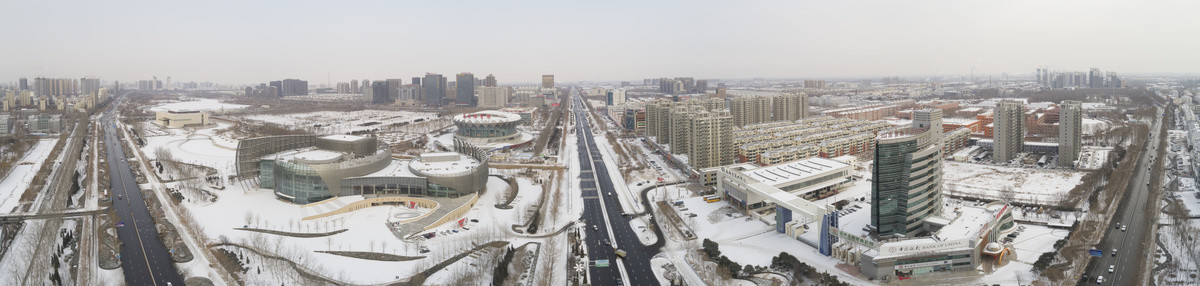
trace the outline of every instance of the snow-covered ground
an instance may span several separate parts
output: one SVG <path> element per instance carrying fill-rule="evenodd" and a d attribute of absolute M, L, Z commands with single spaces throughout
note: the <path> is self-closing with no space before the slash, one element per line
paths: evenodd
<path fill-rule="evenodd" d="M 520 223 L 525 216 L 518 214 L 537 202 L 541 193 L 541 186 L 527 179 L 518 179 L 518 186 L 522 189 L 510 210 L 500 210 L 493 207 L 508 184 L 497 178 L 489 178 L 487 191 L 464 217 L 469 219 L 464 228 L 448 223 L 430 230 L 439 235 L 429 240 L 404 241 L 395 237 L 386 224 L 396 212 L 408 208 L 388 206 L 377 206 L 320 219 L 304 221 L 302 206 L 276 200 L 272 191 L 254 188 L 246 183 L 230 183 L 225 190 L 211 190 L 219 199 L 215 202 L 185 202 L 184 206 L 204 229 L 204 242 L 212 243 L 224 240 L 253 246 L 265 245 L 272 254 L 284 256 L 299 263 L 309 271 L 315 272 L 349 283 L 382 283 L 395 281 L 397 277 L 405 278 L 445 258 L 470 248 L 470 243 L 512 239 L 511 225 Z M 233 173 L 234 151 L 215 144 L 208 136 L 217 136 L 213 132 L 223 126 L 198 130 L 190 136 L 183 130 L 163 130 L 166 135 L 146 137 L 147 145 L 141 149 L 149 157 L 154 157 L 154 150 L 160 147 L 166 148 L 176 160 L 216 168 L 224 177 Z M 407 256 L 429 256 L 431 258 L 397 262 L 372 261 L 314 252 L 322 250 L 379 252 Z M 277 277 L 293 277 L 295 273 L 278 263 L 266 263 L 262 273 L 251 272 L 246 282 L 278 281 Z M 319 238 L 300 238 L 272 235 L 234 229 L 245 226 L 290 232 L 312 233 L 347 229 L 346 232 Z M 546 224 L 543 229 L 555 230 L 568 219 Z M 419 253 L 422 247 L 428 248 L 430 253 Z"/>
<path fill-rule="evenodd" d="M 1085 136 L 1090 136 L 1105 130 L 1110 129 L 1110 124 L 1104 121 L 1090 118 L 1083 118 L 1082 120 L 1083 128 L 1081 133 Z"/>
<path fill-rule="evenodd" d="M 1095 170 L 1103 166 L 1103 163 L 1107 161 L 1110 153 L 1115 149 L 1111 147 L 1106 147 L 1084 146 L 1081 151 L 1078 159 L 1079 161 L 1076 167 L 1080 169 Z"/>
<path fill-rule="evenodd" d="M 730 259 L 741 264 L 765 266 L 770 265 L 771 258 L 784 251 L 815 267 L 819 271 L 824 271 L 837 276 L 842 280 L 857 285 L 871 284 L 863 278 L 855 277 L 835 267 L 841 262 L 833 258 L 822 255 L 814 248 L 805 243 L 774 231 L 774 227 L 762 221 L 746 216 L 735 210 L 723 201 L 712 203 L 705 202 L 702 197 L 683 199 L 685 211 L 680 211 L 681 216 L 694 229 L 700 240 L 708 238 L 720 244 L 721 253 Z M 697 217 L 689 218 L 687 213 L 695 213 Z"/>
<path fill-rule="evenodd" d="M 36 253 L 36 245 L 39 238 L 39 234 L 45 224 L 45 220 L 28 220 L 13 240 L 4 256 L 0 261 L 0 285 L 22 285 L 21 280 L 25 277 L 17 277 L 18 275 L 23 276 L 27 273 L 30 261 L 36 258 L 47 256 L 43 253 Z"/>
<path fill-rule="evenodd" d="M 843 262 L 819 254 L 815 248 L 806 243 L 775 232 L 769 215 L 760 220 L 745 215 L 723 202 L 706 203 L 701 197 L 686 198 L 682 207 L 674 207 L 702 240 L 706 238 L 720 243 L 722 254 L 739 263 L 764 266 L 770 264 L 770 259 L 783 250 L 822 271 L 827 271 L 845 281 L 858 285 L 875 283 L 837 268 Z M 1037 277 L 1032 271 L 1032 264 L 1042 253 L 1053 251 L 1054 242 L 1065 237 L 1069 231 L 1038 225 L 1018 224 L 1020 231 L 1010 246 L 1015 252 L 1015 260 L 988 273 L 981 272 L 978 278 L 966 277 L 965 282 L 1012 284 L 1029 284 Z M 870 223 L 870 171 L 864 170 L 855 174 L 863 177 L 838 195 L 821 201 L 830 204 L 839 200 L 851 200 L 850 204 L 840 212 L 840 226 L 843 231 L 860 233 L 862 228 Z M 1064 221 L 1068 226 L 1074 215 L 1065 212 Z M 952 205 L 965 203 L 950 199 Z M 805 234 L 815 237 L 815 230 Z M 668 257 L 681 254 L 667 253 Z M 1048 220 L 1050 215 L 1044 215 Z"/>
<path fill-rule="evenodd" d="M 231 104 L 219 102 L 218 100 L 210 99 L 198 99 L 196 100 L 161 104 L 149 108 L 150 111 L 158 112 L 172 110 L 184 110 L 207 111 L 221 111 L 231 109 L 238 109 L 248 107 L 247 105 Z"/>
<path fill-rule="evenodd" d="M 53 139 L 45 139 L 39 140 L 35 146 L 13 167 L 12 172 L 5 174 L 3 181 L 0 184 L 0 213 L 11 213 L 15 208 L 19 206 L 19 201 L 21 196 L 31 183 L 37 172 L 41 167 L 45 160 L 50 154 L 58 140 L 58 137 Z"/>
<path fill-rule="evenodd" d="M 1165 268 L 1158 271 L 1154 277 L 1156 285 L 1195 285 L 1200 284 L 1200 269 L 1195 261 L 1200 260 L 1200 251 L 1195 247 L 1196 243 L 1194 240 L 1189 242 L 1181 239 L 1178 232 L 1183 230 L 1186 234 L 1188 230 L 1174 225 L 1164 225 L 1159 228 L 1158 239 L 1161 243 L 1157 249 L 1156 260 L 1160 263 L 1165 263 Z M 1200 220 L 1187 220 L 1193 229 L 1200 229 Z M 1187 234 L 1194 238 L 1196 233 Z"/>
<path fill-rule="evenodd" d="M 425 121 L 438 117 L 433 113 L 402 111 L 372 110 L 360 110 L 345 112 L 324 111 L 289 114 L 253 115 L 242 117 L 245 119 L 280 124 L 314 131 L 318 134 L 346 133 L 376 129 L 388 129 L 391 125 L 411 123 L 418 120 Z"/>
<path fill-rule="evenodd" d="M 1003 192 L 1010 188 L 1013 193 L 1013 199 L 1019 202 L 1046 205 L 1053 205 L 1066 198 L 1067 193 L 1081 182 L 1085 172 L 1053 169 L 1033 169 L 953 162 L 947 161 L 944 165 L 943 175 L 944 193 L 951 195 L 956 195 L 993 200 L 999 200 L 1004 198 Z"/>

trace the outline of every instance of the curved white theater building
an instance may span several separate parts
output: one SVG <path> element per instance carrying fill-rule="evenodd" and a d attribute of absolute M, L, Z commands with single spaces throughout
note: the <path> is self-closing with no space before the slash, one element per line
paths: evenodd
<path fill-rule="evenodd" d="M 523 118 L 517 114 L 491 110 L 457 115 L 451 118 L 457 129 L 452 137 L 486 149 L 497 149 L 523 145 L 532 141 L 533 136 L 518 130 L 517 126 L 521 124 Z"/>

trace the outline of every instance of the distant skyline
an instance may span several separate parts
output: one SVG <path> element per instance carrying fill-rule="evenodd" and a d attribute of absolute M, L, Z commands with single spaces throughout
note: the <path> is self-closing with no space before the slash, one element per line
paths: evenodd
<path fill-rule="evenodd" d="M 699 78 L 829 78 L 901 76 L 951 76 L 972 74 L 1029 74 L 1042 64 L 1053 70 L 1086 70 L 1092 67 L 1120 73 L 1198 73 L 1200 40 L 1193 36 L 1200 26 L 1194 15 L 1200 8 L 1200 1 L 684 1 L 612 2 L 490 1 L 351 2 L 267 1 L 244 3 L 235 1 L 181 2 L 2 1 L 0 10 L 9 11 L 0 21 L 0 82 L 14 82 L 20 77 L 99 77 L 105 80 L 131 81 L 170 76 L 174 82 L 259 83 L 286 78 L 297 78 L 320 84 L 366 79 L 409 78 L 433 72 L 449 76 L 468 71 L 479 77 L 494 73 L 500 84 L 538 82 L 542 74 L 555 74 L 557 82 L 639 80 L 645 78 L 687 76 Z"/>

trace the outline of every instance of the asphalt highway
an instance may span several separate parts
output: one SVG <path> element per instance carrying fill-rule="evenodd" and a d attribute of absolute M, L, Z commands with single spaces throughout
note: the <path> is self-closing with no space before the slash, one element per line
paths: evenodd
<path fill-rule="evenodd" d="M 624 285 L 660 285 L 653 272 L 649 261 L 659 250 L 660 242 L 648 247 L 643 245 L 629 223 L 630 218 L 623 214 L 632 212 L 623 211 L 609 173 L 603 161 L 587 119 L 587 110 L 574 88 L 570 95 L 572 107 L 576 120 L 575 132 L 578 139 L 579 160 L 581 171 L 579 180 L 585 207 L 582 218 L 587 221 L 587 243 L 589 260 L 610 260 L 610 267 L 599 267 L 589 266 L 590 281 L 591 285 L 616 285 L 620 282 Z M 619 258 L 615 253 L 616 248 L 625 251 L 627 257 Z"/>
<path fill-rule="evenodd" d="M 167 249 L 160 240 L 144 199 L 125 156 L 117 132 L 115 108 L 111 108 L 100 118 L 104 125 L 107 159 L 110 171 L 110 182 L 113 205 L 117 213 L 117 221 L 125 225 L 117 227 L 117 234 L 121 242 L 120 253 L 121 264 L 126 285 L 184 285 L 183 281 L 178 273 Z"/>
<path fill-rule="evenodd" d="M 1087 276 L 1079 282 L 1083 285 L 1138 285 L 1137 274 L 1143 270 L 1138 265 L 1147 260 L 1147 251 L 1153 243 L 1153 239 L 1146 239 L 1145 234 L 1149 233 L 1156 224 L 1152 221 L 1154 213 L 1158 211 L 1153 204 L 1157 198 L 1150 197 L 1148 184 L 1153 176 L 1162 174 L 1151 174 L 1151 167 L 1158 162 L 1156 157 L 1161 139 L 1159 133 L 1163 123 L 1163 109 L 1159 108 L 1154 122 L 1150 130 L 1150 140 L 1146 149 L 1138 160 L 1135 173 L 1129 189 L 1118 205 L 1112 223 L 1097 248 L 1103 251 L 1103 257 L 1093 258 L 1086 272 Z M 1109 266 L 1113 266 L 1113 272 L 1109 272 Z M 1097 281 L 1102 275 L 1103 281 Z"/>

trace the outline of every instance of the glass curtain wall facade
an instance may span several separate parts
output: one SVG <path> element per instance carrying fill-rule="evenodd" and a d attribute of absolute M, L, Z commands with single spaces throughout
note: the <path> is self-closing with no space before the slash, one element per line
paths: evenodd
<path fill-rule="evenodd" d="M 926 130 L 917 134 L 899 136 L 894 138 L 879 139 L 876 146 L 872 185 L 872 202 L 871 225 L 875 227 L 878 236 L 915 236 L 924 230 L 923 221 L 928 217 L 939 213 L 941 204 L 941 149 L 931 135 L 934 130 Z"/>

